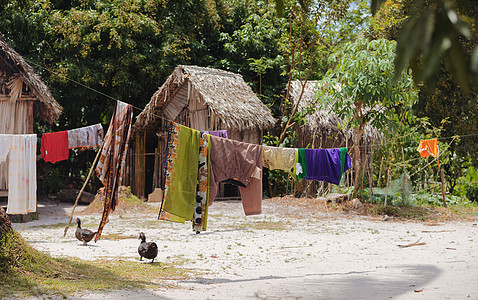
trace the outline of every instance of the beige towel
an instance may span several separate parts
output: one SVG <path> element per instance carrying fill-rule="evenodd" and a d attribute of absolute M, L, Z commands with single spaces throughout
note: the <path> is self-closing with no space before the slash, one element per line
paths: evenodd
<path fill-rule="evenodd" d="M 296 162 L 297 152 L 297 148 L 288 148 L 267 146 L 263 146 L 263 166 L 271 170 L 276 169 L 280 169 L 288 172 L 292 172 Z"/>

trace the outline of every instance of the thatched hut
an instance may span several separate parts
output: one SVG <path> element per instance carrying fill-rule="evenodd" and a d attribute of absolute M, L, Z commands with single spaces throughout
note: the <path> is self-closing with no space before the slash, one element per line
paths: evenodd
<path fill-rule="evenodd" d="M 305 148 L 331 148 L 348 147 L 350 156 L 353 158 L 353 151 L 350 151 L 353 145 L 353 128 L 344 128 L 344 122 L 332 111 L 330 106 L 326 109 L 318 109 L 315 97 L 317 90 L 321 88 L 320 84 L 316 81 L 301 81 L 297 80 L 291 82 L 289 89 L 289 99 L 292 106 L 295 106 L 299 101 L 298 110 L 299 112 L 306 109 L 311 109 L 313 113 L 306 115 L 304 124 L 295 127 L 298 137 L 299 143 L 298 147 Z M 361 160 L 366 168 L 369 172 L 372 165 L 372 145 L 377 143 L 382 137 L 377 129 L 367 124 L 364 129 L 364 133 L 360 142 Z M 354 173 L 352 169 L 348 174 Z M 350 179 L 350 176 L 346 176 Z M 317 189 L 311 189 L 312 191 Z"/>
<path fill-rule="evenodd" d="M 250 87 L 243 79 L 241 75 L 222 70 L 195 66 L 178 65 L 165 82 L 153 95 L 143 111 L 138 116 L 133 126 L 134 139 L 127 164 L 125 179 L 125 184 L 130 184 L 134 193 L 138 196 L 144 197 L 156 188 L 160 187 L 164 174 L 163 165 L 168 127 L 171 120 L 194 129 L 202 131 L 227 130 L 229 138 L 245 142 L 258 144 L 262 143 L 263 130 L 269 128 L 274 125 L 275 121 L 269 109 L 259 100 Z M 221 195 L 226 196 L 223 189 Z"/>
<path fill-rule="evenodd" d="M 50 123 L 58 119 L 62 111 L 62 107 L 57 103 L 46 86 L 28 63 L 0 36 L 0 134 L 29 134 L 33 133 L 33 129 L 34 115 L 41 120 Z M 6 176 L 6 162 L 0 165 L 0 190 L 6 190 L 7 185 Z"/>

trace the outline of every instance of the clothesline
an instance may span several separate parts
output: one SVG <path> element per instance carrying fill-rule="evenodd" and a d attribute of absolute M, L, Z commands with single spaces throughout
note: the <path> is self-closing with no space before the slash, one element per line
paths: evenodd
<path fill-rule="evenodd" d="M 90 90 L 101 95 L 106 97 L 111 100 L 116 101 L 121 101 L 109 95 L 88 86 L 84 84 L 52 70 L 44 66 L 32 61 L 28 60 L 24 58 L 27 62 L 33 64 L 54 74 L 61 76 L 67 80 Z M 436 139 L 441 140 L 452 139 L 458 137 L 462 138 L 467 137 L 473 137 L 478 136 L 478 133 L 473 133 L 469 134 L 461 135 L 457 135 L 446 137 L 439 137 Z M 396 142 L 377 143 L 367 144 L 369 145 L 358 146 L 359 148 L 372 147 L 380 146 L 384 145 L 395 144 L 402 142 L 407 142 L 405 141 L 398 141 Z M 172 122 L 175 120 L 171 120 L 163 116 L 159 115 L 149 112 L 150 115 L 164 120 L 168 122 Z M 141 108 L 128 103 L 127 104 L 131 105 L 135 109 L 141 111 L 145 110 Z M 411 142 L 415 140 L 407 140 Z M 347 147 L 348 150 L 352 148 Z M 399 140 L 402 137 L 398 137 Z M 407 136 L 409 135 L 404 135 Z"/>

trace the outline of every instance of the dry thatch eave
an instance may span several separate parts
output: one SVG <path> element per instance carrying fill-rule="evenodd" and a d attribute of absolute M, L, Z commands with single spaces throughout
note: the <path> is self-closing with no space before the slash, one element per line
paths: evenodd
<path fill-rule="evenodd" d="M 352 140 L 353 131 L 352 129 L 348 130 L 343 130 L 343 120 L 339 119 L 337 115 L 331 109 L 330 104 L 329 107 L 321 110 L 317 109 L 311 115 L 307 115 L 303 126 L 303 130 L 311 134 L 324 134 L 328 136 L 339 136 L 345 139 Z M 295 105 L 299 99 L 302 90 L 302 86 L 305 84 L 304 92 L 301 100 L 299 104 L 298 111 L 305 109 L 310 106 L 316 107 L 315 95 L 318 88 L 320 88 L 317 81 L 313 81 L 301 82 L 297 80 L 291 82 L 291 86 L 289 92 L 289 98 L 292 104 Z M 364 129 L 363 138 L 365 142 L 372 142 L 381 138 L 380 132 L 375 128 L 369 124 L 367 124 Z"/>
<path fill-rule="evenodd" d="M 40 119 L 51 124 L 54 120 L 58 119 L 62 112 L 62 108 L 56 101 L 51 94 L 48 88 L 34 71 L 34 69 L 28 64 L 25 61 L 0 35 L 0 65 L 4 65 L 7 70 L 13 74 L 18 74 L 22 77 L 23 82 L 35 96 L 39 101 L 34 105 L 36 114 Z"/>
<path fill-rule="evenodd" d="M 166 103 L 172 99 L 176 91 L 184 84 L 190 84 L 191 89 L 197 93 L 203 104 L 207 106 L 211 113 L 215 115 L 226 127 L 241 130 L 256 128 L 263 129 L 267 129 L 273 126 L 275 121 L 269 109 L 256 96 L 249 85 L 243 80 L 242 76 L 223 70 L 194 66 L 178 65 L 165 82 L 153 95 L 143 111 L 137 118 L 134 126 L 134 130 L 147 130 L 155 125 L 163 114 L 162 110 Z"/>

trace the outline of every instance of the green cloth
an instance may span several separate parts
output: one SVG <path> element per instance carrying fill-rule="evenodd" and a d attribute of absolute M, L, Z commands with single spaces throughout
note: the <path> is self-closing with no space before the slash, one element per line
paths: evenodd
<path fill-rule="evenodd" d="M 174 216 L 170 221 L 185 221 L 176 217 L 192 220 L 193 218 L 196 195 L 199 153 L 199 144 L 200 132 L 181 125 L 175 141 L 173 142 L 175 150 L 167 156 L 172 160 L 172 170 L 170 167 L 170 184 L 166 192 L 165 199 L 163 206 L 163 210 Z"/>
<path fill-rule="evenodd" d="M 297 157 L 298 163 L 300 163 L 302 167 L 302 173 L 298 174 L 298 178 L 301 179 L 307 179 L 308 175 L 307 162 L 306 158 L 305 149 L 301 148 L 299 148 Z"/>
<path fill-rule="evenodd" d="M 349 155 L 346 148 L 344 146 L 343 148 L 339 148 L 340 152 L 340 160 L 341 166 L 339 178 L 338 181 L 340 185 L 340 183 L 341 179 L 344 172 L 344 169 L 347 163 L 347 158 Z"/>

